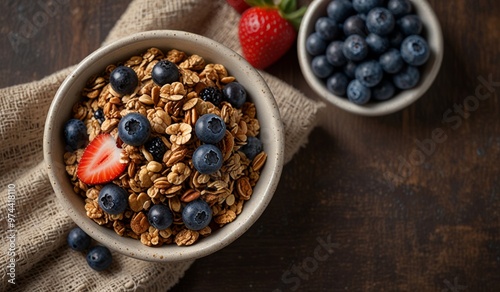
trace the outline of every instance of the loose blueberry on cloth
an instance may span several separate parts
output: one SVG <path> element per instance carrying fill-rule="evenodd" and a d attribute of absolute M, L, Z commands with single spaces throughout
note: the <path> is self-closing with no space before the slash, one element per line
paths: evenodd
<path fill-rule="evenodd" d="M 8 284 L 6 274 L 2 274 L 0 291 L 133 291 L 139 289 L 147 291 L 165 291 L 176 284 L 193 262 L 167 263 L 151 263 L 132 258 L 113 252 L 113 263 L 106 272 L 97 272 L 88 267 L 85 258 L 67 246 L 67 233 L 75 226 L 57 201 L 47 176 L 42 152 L 43 128 L 49 106 L 59 86 L 74 67 L 70 67 L 34 82 L 0 89 L 1 127 L 2 139 L 0 143 L 0 184 L 4 190 L 14 185 L 16 193 L 17 239 L 16 285 Z M 173 29 L 189 31 L 209 37 L 241 53 L 237 36 L 239 14 L 223 1 L 189 0 L 134 0 L 111 31 L 105 43 L 137 32 L 158 29 Z M 318 111 L 323 105 L 307 98 L 291 86 L 265 72 L 261 72 L 275 96 L 283 119 L 286 140 L 284 160 L 289 161 L 297 150 L 306 143 L 309 132 L 313 129 Z M 148 140 L 148 146 L 156 148 L 161 152 L 161 145 Z M 0 206 L 7 206 L 7 196 L 0 196 Z M 0 263 L 8 262 L 7 253 L 0 254 Z M 0 217 L 7 218 L 7 208 L 0 208 Z M 0 224 L 0 234 L 6 234 L 6 224 Z M 7 238 L 3 237 L 2 246 L 7 246 Z M 213 17 L 213 11 L 217 11 L 217 17 Z"/>

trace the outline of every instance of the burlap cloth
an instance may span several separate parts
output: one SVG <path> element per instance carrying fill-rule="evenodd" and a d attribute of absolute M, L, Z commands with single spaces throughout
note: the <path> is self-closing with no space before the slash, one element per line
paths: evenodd
<path fill-rule="evenodd" d="M 68 249 L 66 242 L 67 231 L 75 226 L 57 201 L 46 174 L 42 151 L 43 128 L 49 106 L 54 95 L 60 84 L 73 68 L 67 68 L 35 82 L 0 89 L 1 122 L 0 165 L 2 194 L 0 202 L 2 249 L 0 257 L 2 282 L 1 291 L 131 291 L 137 290 L 154 291 L 165 291 L 174 286 L 193 262 L 173 263 L 151 263 L 127 257 L 114 252 L 114 263 L 109 271 L 96 272 L 89 268 L 83 255 Z M 239 15 L 222 0 L 215 1 L 199 0 L 134 0 L 111 31 L 105 43 L 136 32 L 157 29 L 175 29 L 189 31 L 210 37 L 240 52 L 237 34 L 237 24 Z M 286 162 L 305 142 L 314 125 L 316 114 L 322 104 L 309 100 L 291 86 L 266 73 L 262 72 L 277 100 L 286 130 Z M 6 267 L 10 259 L 7 252 L 9 245 L 7 218 L 7 194 L 10 186 L 15 192 L 15 212 L 16 248 L 15 285 L 9 284 Z"/>

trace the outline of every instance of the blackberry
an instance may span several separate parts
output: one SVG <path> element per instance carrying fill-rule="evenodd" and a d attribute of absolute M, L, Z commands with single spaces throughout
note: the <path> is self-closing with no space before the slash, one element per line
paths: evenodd
<path fill-rule="evenodd" d="M 206 87 L 200 91 L 199 96 L 202 100 L 210 102 L 216 106 L 219 106 L 223 98 L 223 96 L 221 90 L 215 87 Z"/>
<path fill-rule="evenodd" d="M 160 162 L 162 162 L 163 158 L 163 156 L 165 153 L 167 149 L 166 145 L 165 145 L 160 137 L 155 137 L 145 143 L 145 149 L 150 153 L 151 153 L 155 161 Z"/>
<path fill-rule="evenodd" d="M 103 109 L 102 108 L 98 108 L 94 113 L 94 117 L 101 125 L 104 122 L 105 118 L 103 111 Z"/>

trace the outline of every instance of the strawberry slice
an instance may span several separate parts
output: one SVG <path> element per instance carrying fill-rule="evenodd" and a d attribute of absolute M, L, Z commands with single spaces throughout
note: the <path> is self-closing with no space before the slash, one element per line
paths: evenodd
<path fill-rule="evenodd" d="M 101 134 L 95 138 L 91 142 L 85 149 L 77 169 L 77 177 L 84 183 L 93 185 L 96 184 L 106 183 L 111 181 L 118 177 L 125 169 L 128 164 L 120 163 L 120 158 L 121 148 L 118 147 L 114 138 L 109 134 Z"/>

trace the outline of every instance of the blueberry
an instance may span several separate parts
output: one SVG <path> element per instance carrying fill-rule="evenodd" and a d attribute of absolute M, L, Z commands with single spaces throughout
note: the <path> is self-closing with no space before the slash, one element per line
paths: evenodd
<path fill-rule="evenodd" d="M 94 117 L 101 125 L 105 120 L 105 116 L 102 108 L 98 108 L 94 113 Z"/>
<path fill-rule="evenodd" d="M 202 100 L 209 102 L 216 106 L 219 106 L 222 101 L 223 97 L 221 90 L 216 87 L 205 87 L 200 91 L 199 96 Z"/>
<path fill-rule="evenodd" d="M 331 1 L 327 7 L 327 15 L 335 21 L 340 23 L 341 22 L 342 22 L 348 17 L 354 13 L 351 2 L 347 0 L 333 0 L 335 1 Z"/>
<path fill-rule="evenodd" d="M 340 67 L 346 64 L 347 60 L 344 55 L 342 49 L 343 51 L 343 45 L 344 45 L 342 41 L 332 41 L 328 46 L 326 50 L 326 57 L 329 63 L 333 65 L 333 66 Z"/>
<path fill-rule="evenodd" d="M 73 150 L 79 149 L 84 147 L 88 141 L 87 129 L 85 125 L 82 120 L 76 119 L 70 119 L 65 123 L 64 128 L 64 137 L 66 145 Z"/>
<path fill-rule="evenodd" d="M 344 36 L 348 36 L 356 34 L 357 35 L 366 36 L 367 32 L 365 22 L 359 15 L 353 15 L 346 19 L 343 26 Z"/>
<path fill-rule="evenodd" d="M 360 105 L 365 104 L 370 100 L 371 96 L 371 92 L 370 88 L 363 86 L 357 79 L 353 79 L 349 84 L 347 88 L 347 96 L 350 101 L 356 104 Z"/>
<path fill-rule="evenodd" d="M 366 26 L 369 31 L 376 34 L 381 35 L 387 35 L 392 32 L 395 26 L 395 19 L 390 11 L 382 7 L 377 7 L 370 10 L 367 16 L 366 22 Z"/>
<path fill-rule="evenodd" d="M 328 90 L 334 94 L 338 96 L 345 96 L 347 88 L 349 81 L 348 77 L 343 73 L 342 72 L 338 72 L 336 73 L 335 73 L 327 79 L 326 84 Z"/>
<path fill-rule="evenodd" d="M 317 77 L 321 78 L 325 78 L 329 76 L 333 71 L 333 65 L 331 65 L 328 61 L 326 56 L 324 55 L 320 55 L 315 57 L 314 57 L 311 62 L 311 68 L 313 72 Z"/>
<path fill-rule="evenodd" d="M 133 112 L 123 116 L 118 125 L 118 135 L 121 140 L 127 144 L 133 146 L 139 146 L 145 143 L 148 139 L 150 135 L 151 131 L 151 126 L 149 120 L 143 115 L 139 113 Z"/>
<path fill-rule="evenodd" d="M 203 142 L 206 143 L 213 144 L 217 143 L 222 140 L 226 132 L 226 126 L 224 122 L 221 117 L 217 115 L 212 113 L 208 113 L 201 116 L 196 122 L 194 128 L 196 136 Z"/>
<path fill-rule="evenodd" d="M 355 73 L 355 77 L 359 80 L 361 84 L 367 87 L 372 87 L 378 84 L 382 80 L 383 76 L 383 71 L 381 65 L 377 61 L 371 60 L 372 61 L 367 61 L 359 64 L 356 69 Z"/>
<path fill-rule="evenodd" d="M 86 257 L 88 265 L 93 269 L 97 271 L 102 271 L 108 269 L 112 262 L 112 255 L 109 249 L 106 247 L 98 245 L 90 249 Z"/>
<path fill-rule="evenodd" d="M 401 45 L 401 55 L 404 61 L 410 65 L 414 66 L 418 66 L 422 65 L 427 62 L 430 56 L 430 50 L 427 41 L 420 36 L 416 35 L 411 35 L 404 39 Z"/>
<path fill-rule="evenodd" d="M 417 35 L 421 33 L 423 25 L 421 20 L 420 17 L 414 14 L 410 14 L 400 18 L 397 23 L 399 30 L 405 35 Z"/>
<path fill-rule="evenodd" d="M 360 13 L 366 13 L 372 9 L 376 7 L 382 6 L 384 1 L 382 0 L 352 0 L 353 9 Z"/>
<path fill-rule="evenodd" d="M 410 89 L 416 86 L 420 78 L 420 74 L 418 69 L 416 67 L 412 66 L 406 66 L 406 67 L 402 69 L 399 73 L 394 75 L 393 78 L 393 83 L 397 88 L 405 90 L 406 89 Z"/>
<path fill-rule="evenodd" d="M 211 221 L 212 217 L 212 211 L 209 205 L 205 201 L 201 199 L 197 199 L 186 204 L 186 205 L 182 211 L 182 220 L 186 227 L 191 230 L 200 230 L 208 226 Z"/>
<path fill-rule="evenodd" d="M 144 144 L 146 150 L 152 155 L 154 160 L 158 162 L 162 162 L 163 161 L 163 157 L 166 151 L 167 151 L 167 147 L 163 142 L 161 138 L 162 137 L 154 137 L 148 141 Z"/>
<path fill-rule="evenodd" d="M 387 100 L 394 96 L 395 90 L 396 90 L 393 84 L 389 80 L 385 79 L 384 79 L 377 85 L 371 89 L 372 93 L 371 99 L 372 98 L 373 100 L 382 101 Z"/>
<path fill-rule="evenodd" d="M 247 97 L 247 93 L 245 88 L 244 87 L 244 86 L 237 82 L 231 82 L 229 83 L 223 87 L 222 91 L 224 99 L 228 101 L 233 107 L 237 108 L 241 108 L 246 101 Z"/>
<path fill-rule="evenodd" d="M 161 86 L 172 83 L 179 80 L 179 70 L 175 64 L 167 60 L 160 60 L 153 68 L 151 74 L 153 81 L 157 84 Z"/>
<path fill-rule="evenodd" d="M 368 53 L 368 47 L 364 38 L 359 35 L 354 34 L 350 36 L 344 41 L 343 52 L 346 58 L 353 61 L 360 61 L 364 59 L 367 55 Z"/>
<path fill-rule="evenodd" d="M 384 52 L 389 48 L 390 44 L 389 45 L 389 40 L 387 37 L 383 37 L 373 33 L 372 34 L 371 32 L 365 40 L 370 50 L 374 53 L 378 55 L 383 53 Z"/>
<path fill-rule="evenodd" d="M 394 48 L 400 49 L 401 44 L 404 38 L 404 36 L 402 32 L 397 29 L 395 29 L 388 35 L 390 46 Z"/>
<path fill-rule="evenodd" d="M 148 214 L 148 220 L 150 224 L 150 225 L 159 230 L 164 230 L 171 226 L 173 222 L 173 216 L 171 211 L 168 206 L 160 204 L 155 204 L 149 209 Z"/>
<path fill-rule="evenodd" d="M 326 41 L 330 41 L 337 37 L 338 33 L 338 27 L 336 22 L 330 18 L 328 17 L 321 17 L 316 21 L 315 25 L 315 29 L 318 34 Z"/>
<path fill-rule="evenodd" d="M 241 150 L 249 160 L 253 160 L 257 154 L 258 154 L 263 151 L 263 144 L 259 138 L 253 136 L 249 136 L 247 139 L 247 143 L 239 149 Z"/>
<path fill-rule="evenodd" d="M 343 68 L 343 72 L 351 79 L 355 78 L 355 71 L 357 67 L 357 63 L 356 63 L 352 61 L 348 61 L 344 67 Z"/>
<path fill-rule="evenodd" d="M 223 160 L 223 156 L 221 150 L 217 147 L 211 144 L 201 144 L 193 153 L 192 158 L 192 162 L 196 170 L 202 174 L 210 174 L 214 173 L 218 171 L 222 165 Z"/>
<path fill-rule="evenodd" d="M 123 95 L 129 94 L 133 93 L 138 85 L 138 77 L 135 71 L 129 67 L 123 66 L 118 66 L 111 72 L 109 81 L 112 88 L 116 93 Z"/>
<path fill-rule="evenodd" d="M 401 54 L 399 50 L 393 48 L 391 49 L 390 49 L 379 57 L 379 62 L 383 70 L 388 73 L 393 74 L 399 72 L 404 65 L 404 62 L 401 56 Z"/>
<path fill-rule="evenodd" d="M 115 184 L 111 183 L 107 184 L 100 190 L 98 198 L 98 203 L 102 210 L 110 214 L 115 215 L 119 214 L 125 211 L 128 205 L 128 195 L 127 191 Z"/>
<path fill-rule="evenodd" d="M 399 18 L 410 13 L 412 9 L 412 8 L 411 4 L 409 0 L 389 0 L 387 4 L 387 7 L 390 12 L 397 18 Z"/>
<path fill-rule="evenodd" d="M 308 53 L 314 56 L 322 54 L 324 54 L 327 46 L 327 42 L 316 32 L 313 33 L 307 37 L 306 42 L 306 49 Z"/>
<path fill-rule="evenodd" d="M 77 227 L 69 231 L 67 238 L 67 242 L 70 248 L 77 251 L 83 251 L 89 248 L 89 247 L 91 243 L 91 237 L 84 232 L 81 228 Z"/>

